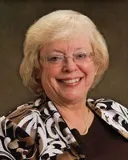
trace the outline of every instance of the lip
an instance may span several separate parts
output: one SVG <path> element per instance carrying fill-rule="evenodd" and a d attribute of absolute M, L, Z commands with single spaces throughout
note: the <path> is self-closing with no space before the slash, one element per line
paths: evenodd
<path fill-rule="evenodd" d="M 66 85 L 75 85 L 79 84 L 83 77 L 77 77 L 73 78 L 69 77 L 71 78 L 67 77 L 69 78 L 59 79 L 58 80 L 58 81 Z"/>
<path fill-rule="evenodd" d="M 85 76 L 79 76 L 73 77 L 70 76 L 70 77 L 59 78 L 57 79 L 61 81 L 62 80 L 70 80 L 74 79 L 83 78 Z"/>

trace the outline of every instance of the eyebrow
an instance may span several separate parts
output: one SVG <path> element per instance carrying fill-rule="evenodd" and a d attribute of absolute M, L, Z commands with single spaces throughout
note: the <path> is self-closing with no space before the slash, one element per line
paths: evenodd
<path fill-rule="evenodd" d="M 57 50 L 59 49 L 54 49 L 53 52 L 56 52 L 60 53 L 65 54 L 65 51 Z M 77 48 L 75 50 L 77 51 L 82 50 L 86 50 L 83 48 Z"/>
<path fill-rule="evenodd" d="M 65 54 L 65 52 L 57 49 L 54 49 L 53 52 L 57 52 L 60 53 Z"/>

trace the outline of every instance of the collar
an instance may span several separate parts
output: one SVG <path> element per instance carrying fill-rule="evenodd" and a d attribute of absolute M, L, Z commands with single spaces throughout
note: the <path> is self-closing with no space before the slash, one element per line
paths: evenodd
<path fill-rule="evenodd" d="M 88 99 L 87 102 L 88 107 L 103 120 L 110 126 L 118 132 L 125 138 L 128 139 L 128 109 L 122 105 L 117 102 L 114 101 L 110 99 L 101 98 L 103 99 L 98 99 L 96 100 L 92 99 Z"/>

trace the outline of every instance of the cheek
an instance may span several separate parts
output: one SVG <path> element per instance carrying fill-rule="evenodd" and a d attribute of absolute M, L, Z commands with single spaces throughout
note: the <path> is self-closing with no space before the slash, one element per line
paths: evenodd
<path fill-rule="evenodd" d="M 95 78 L 96 72 L 96 68 L 94 64 L 88 64 L 88 65 L 81 68 L 82 73 L 83 72 L 85 76 L 85 80 L 86 86 L 91 87 L 91 86 L 93 83 Z"/>
<path fill-rule="evenodd" d="M 49 73 L 49 71 L 48 73 L 45 69 L 41 71 L 41 81 L 44 88 L 46 84 L 49 83 L 50 79 L 51 79 Z"/>
<path fill-rule="evenodd" d="M 51 69 L 47 68 L 43 68 L 41 71 L 41 82 L 44 88 L 46 84 L 48 87 L 50 85 L 55 82 L 55 81 L 57 74 L 58 73 L 56 69 L 49 68 Z"/>
<path fill-rule="evenodd" d="M 46 94 L 47 94 L 47 93 L 51 87 L 51 78 L 47 72 L 43 71 L 41 71 L 41 83 L 42 87 Z"/>
<path fill-rule="evenodd" d="M 95 65 L 91 63 L 92 64 L 89 64 L 86 66 L 81 67 L 81 71 L 86 75 L 93 77 L 94 77 L 96 73 L 96 69 Z"/>

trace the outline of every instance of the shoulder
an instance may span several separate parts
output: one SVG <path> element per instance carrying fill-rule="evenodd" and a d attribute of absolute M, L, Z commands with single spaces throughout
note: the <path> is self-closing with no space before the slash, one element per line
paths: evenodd
<path fill-rule="evenodd" d="M 44 139 L 46 137 L 45 132 L 45 128 L 43 124 L 43 122 L 40 117 L 40 113 L 38 109 L 42 104 L 41 99 L 37 99 L 37 100 L 26 103 L 18 107 L 12 112 L 11 112 L 6 116 L 4 116 L 0 117 L 0 160 L 3 156 L 6 157 L 12 157 L 12 159 L 20 159 L 21 157 L 24 159 L 31 159 L 33 156 L 33 159 L 36 155 L 37 148 L 35 138 L 36 140 L 38 134 L 38 140 L 39 138 L 39 134 L 43 136 Z M 39 129 L 38 128 L 40 127 L 37 126 L 41 126 L 43 128 Z"/>
<path fill-rule="evenodd" d="M 87 98 L 87 103 L 91 106 L 96 107 L 94 108 L 105 110 L 109 110 L 107 111 L 112 110 L 120 113 L 124 113 L 122 114 L 127 113 L 128 113 L 128 109 L 127 106 L 125 106 L 114 100 L 108 98 L 104 98 L 94 99 L 89 98 L 88 100 Z"/>
<path fill-rule="evenodd" d="M 111 99 L 101 98 L 96 100 L 92 99 L 88 99 L 87 102 L 88 105 L 94 112 L 95 113 L 108 124 L 113 128 L 118 131 L 121 135 L 127 139 L 128 139 L 128 108 L 117 102 Z"/>
<path fill-rule="evenodd" d="M 42 104 L 42 99 L 40 98 L 37 99 L 32 101 L 30 101 L 19 106 L 15 109 L 12 111 L 11 111 L 6 115 L 1 117 L 0 120 L 5 119 L 9 120 L 13 122 L 18 125 L 20 122 L 21 120 L 22 122 L 24 118 L 26 123 L 28 120 L 29 122 L 29 120 L 34 118 L 40 116 L 40 112 L 39 109 Z"/>
<path fill-rule="evenodd" d="M 10 113 L 1 117 L 0 118 L 0 126 L 1 126 L 0 130 L 0 134 L 3 133 L 2 135 L 5 137 L 9 137 L 13 135 L 13 134 L 8 135 L 9 132 L 14 132 L 16 134 L 17 131 L 20 130 L 18 134 L 28 134 L 30 136 L 35 137 L 35 135 L 37 131 L 38 126 L 42 126 L 43 128 L 43 130 L 45 130 L 44 126 L 44 122 L 43 122 L 41 117 L 40 108 L 43 108 L 43 103 L 41 98 L 38 98 L 38 99 L 31 101 L 30 101 L 19 106 L 15 109 L 14 110 L 9 112 Z M 9 129 L 13 128 L 12 129 L 12 130 Z"/>

